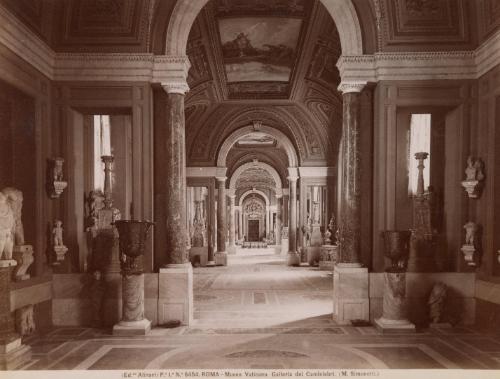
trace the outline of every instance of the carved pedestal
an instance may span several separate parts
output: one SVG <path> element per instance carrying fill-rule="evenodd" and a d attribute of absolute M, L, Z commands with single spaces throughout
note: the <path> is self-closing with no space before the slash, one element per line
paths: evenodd
<path fill-rule="evenodd" d="M 31 358 L 31 347 L 21 344 L 21 338 L 14 330 L 14 325 L 11 319 L 10 300 L 10 283 L 11 269 L 18 264 L 15 260 L 0 260 L 0 370 L 10 370 L 18 368 L 29 361 Z"/>
<path fill-rule="evenodd" d="M 319 269 L 322 270 L 332 271 L 336 262 L 338 261 L 338 245 L 323 245 L 321 248 L 319 264 Z"/>
<path fill-rule="evenodd" d="M 474 246 L 472 245 L 467 245 L 467 244 L 462 246 L 461 250 L 463 254 L 465 262 L 470 266 L 476 266 L 475 259 L 474 255 L 475 255 L 476 250 Z"/>
<path fill-rule="evenodd" d="M 384 272 L 384 279 L 383 313 L 381 318 L 375 320 L 375 324 L 378 330 L 383 333 L 400 332 L 415 332 L 415 325 L 409 322 L 407 318 L 406 287 L 406 273 L 403 272 L 397 273 Z"/>
<path fill-rule="evenodd" d="M 60 262 L 64 261 L 65 257 L 66 252 L 67 254 L 68 248 L 65 246 L 56 246 L 53 248 L 56 255 L 56 262 L 53 264 L 60 264 Z"/>
<path fill-rule="evenodd" d="M 33 247 L 30 245 L 22 245 L 20 246 L 14 246 L 13 257 L 17 261 L 17 266 L 14 270 L 14 277 L 16 281 L 29 280 L 30 276 L 27 271 L 30 265 L 34 262 L 33 251 Z"/>
<path fill-rule="evenodd" d="M 138 274 L 128 275 L 124 272 L 122 275 L 122 318 L 118 324 L 114 325 L 113 330 L 113 335 L 145 335 L 151 330 L 151 322 L 144 318 L 144 274 Z"/>

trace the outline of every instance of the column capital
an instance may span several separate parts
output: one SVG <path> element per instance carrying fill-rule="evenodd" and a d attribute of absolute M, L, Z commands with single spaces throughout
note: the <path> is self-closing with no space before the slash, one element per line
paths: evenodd
<path fill-rule="evenodd" d="M 161 83 L 162 86 L 165 91 L 169 94 L 179 94 L 184 95 L 189 91 L 189 87 L 187 83 L 187 82 L 180 81 L 178 82 L 168 82 Z"/>
<path fill-rule="evenodd" d="M 222 176 L 217 176 L 215 177 L 217 181 L 221 182 L 225 182 L 227 178 L 228 177 Z"/>
<path fill-rule="evenodd" d="M 289 176 L 287 177 L 288 181 L 292 182 L 296 182 L 299 178 L 298 176 Z"/>
<path fill-rule="evenodd" d="M 233 189 L 231 189 L 231 188 L 226 191 L 227 196 L 232 199 L 235 199 L 236 195 L 235 191 L 237 190 Z"/>
<path fill-rule="evenodd" d="M 344 81 L 346 82 L 341 82 L 337 89 L 343 94 L 350 93 L 360 93 L 366 85 L 368 83 L 365 81 Z"/>

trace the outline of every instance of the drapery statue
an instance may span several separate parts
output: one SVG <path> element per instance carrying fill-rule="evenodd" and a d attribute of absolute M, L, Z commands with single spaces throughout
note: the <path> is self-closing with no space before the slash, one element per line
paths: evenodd
<path fill-rule="evenodd" d="M 11 260 L 13 251 L 13 232 L 15 225 L 15 220 L 13 212 L 11 207 L 8 202 L 7 198 L 4 194 L 0 192 L 0 259 L 7 260 Z"/>
<path fill-rule="evenodd" d="M 24 230 L 21 217 L 22 216 L 23 196 L 21 191 L 11 187 L 8 187 L 1 191 L 7 198 L 7 202 L 10 206 L 12 210 L 14 217 L 15 221 L 14 232 L 14 246 L 20 246 L 25 245 Z"/>

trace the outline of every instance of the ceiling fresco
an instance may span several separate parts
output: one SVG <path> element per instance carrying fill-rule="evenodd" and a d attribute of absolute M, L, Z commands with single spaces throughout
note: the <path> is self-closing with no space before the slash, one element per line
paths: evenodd
<path fill-rule="evenodd" d="M 237 147 L 245 147 L 266 146 L 276 146 L 277 142 L 275 138 L 265 133 L 259 132 L 253 132 L 241 138 L 237 141 Z"/>
<path fill-rule="evenodd" d="M 218 23 L 227 82 L 256 81 L 271 81 L 286 82 L 290 80 L 290 76 L 294 63 L 297 51 L 297 44 L 302 23 L 302 19 L 290 18 L 251 17 L 253 18 L 239 18 L 219 19 Z"/>

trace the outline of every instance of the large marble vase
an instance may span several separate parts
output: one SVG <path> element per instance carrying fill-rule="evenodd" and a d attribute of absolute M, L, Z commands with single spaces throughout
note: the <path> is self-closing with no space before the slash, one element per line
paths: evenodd
<path fill-rule="evenodd" d="M 144 254 L 146 242 L 149 230 L 154 223 L 148 221 L 128 220 L 119 220 L 114 223 L 119 233 L 119 243 L 121 259 L 122 291 L 122 318 L 113 328 L 113 334 L 122 335 L 146 335 L 151 328 L 151 322 L 144 317 L 144 278 L 142 258 Z"/>

